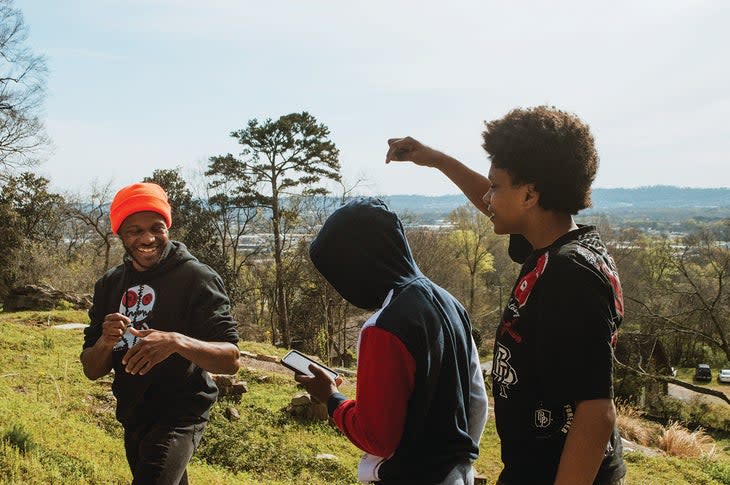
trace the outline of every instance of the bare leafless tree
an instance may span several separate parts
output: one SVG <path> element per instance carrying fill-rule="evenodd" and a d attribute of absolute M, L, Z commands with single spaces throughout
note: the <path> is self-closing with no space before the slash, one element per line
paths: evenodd
<path fill-rule="evenodd" d="M 254 227 L 260 215 L 255 205 L 249 198 L 238 196 L 232 196 L 231 182 L 225 181 L 213 187 L 205 187 L 205 198 L 208 210 L 213 218 L 212 225 L 222 260 L 226 261 L 231 280 L 228 284 L 229 292 L 233 292 L 232 299 L 236 299 L 238 291 L 247 291 L 243 288 L 238 288 L 243 271 L 263 250 L 265 245 L 254 232 Z"/>
<path fill-rule="evenodd" d="M 110 266 L 110 256 L 113 242 L 115 237 L 112 231 L 108 210 L 112 195 L 111 181 L 101 184 L 97 181 L 93 181 L 89 195 L 82 197 L 70 197 L 68 204 L 69 216 L 85 225 L 94 234 L 96 253 L 103 256 L 104 266 L 102 270 L 106 271 Z"/>
<path fill-rule="evenodd" d="M 12 0 L 0 0 L 0 178 L 5 178 L 12 169 L 35 164 L 43 148 L 48 146 L 49 140 L 45 132 L 44 125 L 40 117 L 42 104 L 45 96 L 47 70 L 44 56 L 36 55 L 27 45 L 28 29 L 23 19 L 21 11 L 14 7 Z"/>

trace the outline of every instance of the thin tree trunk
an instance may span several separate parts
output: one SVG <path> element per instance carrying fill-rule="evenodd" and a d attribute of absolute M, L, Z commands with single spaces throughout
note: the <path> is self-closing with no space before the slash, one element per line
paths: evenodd
<path fill-rule="evenodd" d="M 471 271 L 470 277 L 469 300 L 468 311 L 470 315 L 474 315 L 474 301 L 475 297 L 476 275 L 476 271 L 475 269 Z"/>
<path fill-rule="evenodd" d="M 274 236 L 275 283 L 276 289 L 276 303 L 279 326 L 284 347 L 289 348 L 291 342 L 288 325 L 288 318 L 284 287 L 282 261 L 282 242 L 280 238 L 280 212 L 278 204 L 278 193 L 274 192 L 272 199 L 272 228 Z"/>
<path fill-rule="evenodd" d="M 270 315 L 271 337 L 271 343 L 272 345 L 276 345 L 277 341 L 277 330 L 275 320 L 272 313 L 270 311 Z"/>
<path fill-rule="evenodd" d="M 104 272 L 105 272 L 109 269 L 110 263 L 110 259 L 111 243 L 108 239 L 106 240 L 105 241 L 105 247 L 104 268 Z"/>

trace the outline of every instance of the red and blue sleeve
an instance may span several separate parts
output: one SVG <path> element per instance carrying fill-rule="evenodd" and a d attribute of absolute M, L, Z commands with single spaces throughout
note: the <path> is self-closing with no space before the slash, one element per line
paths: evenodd
<path fill-rule="evenodd" d="M 329 398 L 328 407 L 336 425 L 357 447 L 370 454 L 386 458 L 394 453 L 400 442 L 405 422 L 408 403 L 414 387 L 415 377 L 415 360 L 401 340 L 391 333 L 378 327 L 372 326 L 364 329 L 361 335 L 357 374 L 356 400 L 348 400 L 341 394 L 337 393 Z"/>

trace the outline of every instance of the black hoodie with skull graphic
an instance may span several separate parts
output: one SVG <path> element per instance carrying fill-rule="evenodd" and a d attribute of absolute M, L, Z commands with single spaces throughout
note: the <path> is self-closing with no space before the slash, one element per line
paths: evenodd
<path fill-rule="evenodd" d="M 93 346 L 102 334 L 102 325 L 106 315 L 117 312 L 128 316 L 137 330 L 153 329 L 180 333 L 204 341 L 238 343 L 238 335 L 235 322 L 230 313 L 230 304 L 220 276 L 189 253 L 184 244 L 173 241 L 169 243 L 167 256 L 155 267 L 143 272 L 136 271 L 129 260 L 107 272 L 95 285 L 93 305 L 89 312 L 91 323 L 85 330 L 84 349 Z M 114 348 L 112 356 L 114 376 L 112 389 L 117 400 L 116 418 L 124 425 L 151 422 L 199 421 L 207 419 L 209 408 L 217 397 L 218 389 L 207 372 L 178 354 L 173 354 L 143 375 L 133 375 L 126 373 L 121 361 L 127 350 L 138 340 L 127 331 Z"/>

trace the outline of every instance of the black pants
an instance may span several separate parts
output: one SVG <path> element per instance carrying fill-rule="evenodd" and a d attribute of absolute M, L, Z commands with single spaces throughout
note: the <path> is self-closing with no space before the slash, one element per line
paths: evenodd
<path fill-rule="evenodd" d="M 160 423 L 142 424 L 134 426 L 125 426 L 125 452 L 133 477 L 132 485 L 188 485 L 186 467 L 200 441 L 207 421 L 196 423 Z"/>

